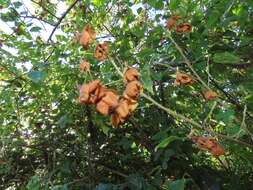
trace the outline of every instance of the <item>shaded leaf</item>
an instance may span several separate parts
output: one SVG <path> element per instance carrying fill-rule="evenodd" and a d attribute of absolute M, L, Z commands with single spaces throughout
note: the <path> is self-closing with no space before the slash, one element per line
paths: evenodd
<path fill-rule="evenodd" d="M 146 63 L 141 71 L 141 80 L 143 85 L 146 90 L 147 90 L 152 94 L 154 94 L 153 89 L 153 82 L 151 78 L 150 66 L 147 64 Z"/>
<path fill-rule="evenodd" d="M 165 148 L 166 147 L 172 142 L 176 140 L 182 139 L 176 136 L 170 136 L 168 137 L 160 142 L 156 147 L 156 149 L 161 148 Z"/>
<path fill-rule="evenodd" d="M 214 54 L 213 61 L 214 59 L 214 62 L 218 63 L 222 63 L 235 64 L 240 62 L 240 58 L 237 56 L 231 53 L 227 52 L 222 52 L 224 53 L 218 53 Z"/>
<path fill-rule="evenodd" d="M 167 187 L 165 188 L 168 190 L 184 190 L 185 188 L 185 180 L 184 179 L 180 179 L 180 180 L 171 181 L 166 184 Z"/>
<path fill-rule="evenodd" d="M 35 83 L 37 83 L 45 79 L 45 73 L 40 71 L 32 71 L 28 73 L 28 77 Z"/>

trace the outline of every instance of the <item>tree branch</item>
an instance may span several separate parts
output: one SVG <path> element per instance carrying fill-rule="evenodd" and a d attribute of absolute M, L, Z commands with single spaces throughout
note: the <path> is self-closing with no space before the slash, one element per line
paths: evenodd
<path fill-rule="evenodd" d="M 62 21 L 70 11 L 76 4 L 78 1 L 81 1 L 79 0 L 75 0 L 69 7 L 66 11 L 60 18 L 56 24 L 49 37 L 47 41 L 48 43 L 50 41 L 54 33 Z"/>
<path fill-rule="evenodd" d="M 183 51 L 180 46 L 176 43 L 176 42 L 172 37 L 170 32 L 168 35 L 169 38 L 175 46 L 176 48 L 179 52 L 183 58 L 186 64 L 190 69 L 198 80 L 206 89 L 210 90 L 209 86 L 205 83 L 194 69 L 192 66 L 191 62 L 188 59 L 185 55 Z"/>
<path fill-rule="evenodd" d="M 235 142 L 235 143 L 243 145 L 253 149 L 253 145 L 239 140 L 233 138 L 222 134 L 217 134 L 217 133 L 213 131 L 208 128 L 203 128 L 202 125 L 201 125 L 193 120 L 184 116 L 185 115 L 180 114 L 175 111 L 168 108 L 162 105 L 156 101 L 151 97 L 142 92 L 141 95 L 143 97 L 154 104 L 155 105 L 159 108 L 165 111 L 170 115 L 176 118 L 187 122 L 191 124 L 196 128 L 200 129 L 201 130 L 205 130 L 211 134 L 224 139 Z M 113 60 L 109 56 L 108 60 L 109 59 L 113 65 L 120 76 L 123 77 L 123 74 Z"/>

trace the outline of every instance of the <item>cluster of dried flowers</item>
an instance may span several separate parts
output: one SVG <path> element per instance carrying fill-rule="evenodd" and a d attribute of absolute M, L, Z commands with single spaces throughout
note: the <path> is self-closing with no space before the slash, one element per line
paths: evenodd
<path fill-rule="evenodd" d="M 91 81 L 90 83 L 82 85 L 79 90 L 79 94 L 78 103 L 88 105 L 91 104 L 96 105 L 96 110 L 103 115 L 111 117 L 111 122 L 113 126 L 118 126 L 126 121 L 138 105 L 137 100 L 140 94 L 142 87 L 139 81 L 139 72 L 134 68 L 125 68 L 124 75 L 125 90 L 122 96 L 121 96 L 115 91 L 106 87 L 98 80 Z M 83 49 L 88 49 L 89 45 L 95 40 L 96 34 L 90 25 L 84 27 L 81 35 L 78 36 L 80 44 L 85 48 Z M 95 50 L 94 57 L 99 61 L 103 61 L 107 59 L 109 51 L 109 46 L 105 41 L 104 43 L 98 44 Z M 81 72 L 90 72 L 90 64 L 85 60 L 81 60 L 80 64 L 80 68 Z"/>
<path fill-rule="evenodd" d="M 167 21 L 166 26 L 169 30 L 173 30 L 176 26 L 176 32 L 179 33 L 186 33 L 191 32 L 192 29 L 190 24 L 186 22 L 180 23 L 181 24 L 177 24 L 181 18 L 181 17 L 177 15 L 172 15 Z M 176 86 L 183 85 L 191 85 L 194 83 L 194 79 L 190 75 L 177 71 L 176 74 L 176 78 L 174 82 L 175 87 Z M 215 92 L 211 90 L 207 90 L 203 92 L 203 97 L 207 100 L 213 100 L 218 97 L 218 94 Z"/>
<path fill-rule="evenodd" d="M 173 30 L 176 25 L 176 32 L 179 33 L 186 33 L 191 32 L 192 28 L 190 24 L 186 22 L 185 22 L 178 24 L 177 25 L 178 21 L 182 18 L 180 16 L 174 15 L 170 17 L 167 21 L 166 27 L 170 30 Z"/>
<path fill-rule="evenodd" d="M 94 80 L 87 84 L 83 84 L 80 88 L 79 93 L 79 98 L 78 100 L 80 104 L 88 105 L 92 104 L 96 105 L 96 110 L 103 115 L 111 117 L 111 122 L 114 127 L 118 126 L 127 120 L 131 114 L 136 108 L 138 104 L 137 101 L 141 91 L 141 85 L 139 81 L 139 75 L 138 71 L 134 68 L 127 68 L 124 74 L 124 79 L 126 87 L 122 97 L 115 91 L 106 87 L 98 80 Z"/>
<path fill-rule="evenodd" d="M 174 86 L 185 85 L 192 85 L 194 83 L 194 79 L 189 75 L 178 71 L 176 73 L 176 78 L 174 82 Z M 211 90 L 207 90 L 203 92 L 203 96 L 206 100 L 210 101 L 208 100 L 213 100 L 218 97 L 218 94 L 215 92 Z"/>
<path fill-rule="evenodd" d="M 219 145 L 215 139 L 208 137 L 194 136 L 190 139 L 201 149 L 206 150 L 216 157 L 218 157 L 225 154 L 225 152 L 223 148 Z M 170 17 L 167 21 L 166 26 L 169 30 L 173 30 L 176 26 L 176 32 L 179 33 L 186 33 L 191 32 L 192 28 L 190 24 L 186 22 L 182 22 L 178 24 L 178 23 L 181 18 L 180 16 L 175 15 Z M 191 85 L 195 82 L 194 81 L 193 77 L 187 74 L 177 71 L 176 74 L 176 78 L 174 82 L 174 86 L 185 85 Z M 212 100 L 218 97 L 217 93 L 211 90 L 207 90 L 203 92 L 203 97 L 207 100 Z"/>
<path fill-rule="evenodd" d="M 79 90 L 79 96 L 78 100 L 80 104 L 87 105 L 95 105 L 98 112 L 105 116 L 110 116 L 112 126 L 116 127 L 125 122 L 133 112 L 136 108 L 138 104 L 138 98 L 142 89 L 139 79 L 140 73 L 134 68 L 127 67 L 124 71 L 124 77 L 125 89 L 123 94 L 121 97 L 115 90 L 109 89 L 101 83 L 98 79 L 82 85 Z M 194 136 L 190 139 L 201 149 L 206 150 L 216 157 L 218 157 L 225 154 L 224 149 L 219 145 L 215 139 L 208 137 Z M 90 25 L 84 27 L 81 35 L 79 37 L 79 41 L 85 50 L 89 48 L 90 43 L 95 40 L 96 36 L 95 32 Z M 172 30 L 176 25 L 176 32 L 179 33 L 191 32 L 191 26 L 187 23 L 183 23 L 177 24 L 178 20 L 182 17 L 178 16 L 172 16 L 167 22 L 167 29 Z M 94 53 L 94 57 L 99 61 L 103 61 L 107 59 L 109 51 L 109 46 L 105 41 L 104 43 L 98 44 L 96 48 Z M 174 82 L 174 86 L 183 85 L 192 85 L 194 81 L 193 77 L 187 74 L 177 71 L 176 74 L 176 78 Z M 217 93 L 211 90 L 208 90 L 202 93 L 206 100 L 212 100 L 219 96 Z M 83 59 L 80 63 L 80 72 L 90 72 L 90 63 Z"/>
<path fill-rule="evenodd" d="M 82 33 L 77 35 L 76 37 L 79 42 L 83 47 L 86 51 L 88 49 L 90 44 L 96 39 L 96 33 L 90 25 L 86 25 L 83 29 Z M 96 49 L 94 53 L 94 57 L 99 61 L 103 61 L 107 59 L 109 50 L 109 46 L 108 43 L 104 42 L 102 43 L 97 45 Z"/>
<path fill-rule="evenodd" d="M 225 152 L 224 150 L 218 143 L 214 138 L 210 137 L 194 136 L 192 136 L 191 139 L 197 146 L 199 148 L 203 150 L 209 151 L 213 156 L 218 157 L 225 154 Z"/>

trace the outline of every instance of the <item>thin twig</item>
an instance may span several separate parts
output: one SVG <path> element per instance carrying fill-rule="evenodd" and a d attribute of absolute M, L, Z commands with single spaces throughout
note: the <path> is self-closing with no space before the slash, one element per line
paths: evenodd
<path fill-rule="evenodd" d="M 217 104 L 217 102 L 215 101 L 210 111 L 204 120 L 202 126 L 205 126 L 208 119 L 209 118 L 210 118 Z"/>
<path fill-rule="evenodd" d="M 49 13 L 49 14 L 57 19 L 60 19 L 48 9 L 40 3 L 37 2 L 33 0 L 31 0 L 32 2 L 40 6 L 41 8 L 42 6 L 42 9 Z"/>
<path fill-rule="evenodd" d="M 208 128 L 203 128 L 200 124 L 189 118 L 188 118 L 181 114 L 177 113 L 177 112 L 166 107 L 165 107 L 159 103 L 149 96 L 142 92 L 141 95 L 143 97 L 151 102 L 159 108 L 165 111 L 170 115 L 174 117 L 182 120 L 187 122 L 191 124 L 197 128 L 202 130 L 206 130 L 208 132 L 213 135 L 227 140 L 232 141 L 238 144 L 244 145 L 248 147 L 253 149 L 253 145 L 247 143 L 233 138 L 225 135 L 219 134 L 218 134 L 210 129 Z M 121 72 L 119 68 L 112 59 L 113 58 L 109 58 L 109 59 L 113 65 L 120 76 L 123 77 L 123 73 Z"/>
<path fill-rule="evenodd" d="M 118 175 L 122 177 L 127 178 L 128 176 L 129 175 L 123 174 L 123 173 L 108 167 L 103 164 L 100 164 L 104 169 L 110 172 Z"/>
<path fill-rule="evenodd" d="M 210 90 L 209 86 L 205 83 L 194 69 L 192 66 L 191 62 L 188 59 L 185 55 L 182 49 L 181 48 L 172 37 L 170 33 L 168 33 L 168 36 L 169 38 L 175 46 L 176 48 L 179 52 L 183 58 L 186 64 L 190 69 L 198 80 L 206 89 Z"/>
<path fill-rule="evenodd" d="M 50 41 L 54 33 L 62 21 L 70 11 L 76 4 L 78 1 L 81 1 L 79 0 L 75 0 L 69 7 L 65 12 L 60 18 L 56 24 L 49 37 L 47 41 L 48 43 Z"/>
<path fill-rule="evenodd" d="M 243 117 L 241 125 L 241 129 L 242 128 L 250 135 L 252 140 L 253 140 L 253 133 L 248 129 L 245 121 L 247 112 L 247 105 L 244 106 Z"/>

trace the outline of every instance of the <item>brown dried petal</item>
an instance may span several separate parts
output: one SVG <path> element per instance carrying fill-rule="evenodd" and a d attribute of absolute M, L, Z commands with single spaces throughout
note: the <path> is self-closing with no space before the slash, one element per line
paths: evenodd
<path fill-rule="evenodd" d="M 121 121 L 117 113 L 115 113 L 111 115 L 111 122 L 113 127 L 118 127 L 121 122 Z"/>
<path fill-rule="evenodd" d="M 133 99 L 135 100 L 139 97 L 141 90 L 141 85 L 139 81 L 133 81 L 129 83 L 128 83 L 124 92 L 124 96 L 131 98 L 129 99 Z"/>
<path fill-rule="evenodd" d="M 79 102 L 82 104 L 88 104 L 95 103 L 96 101 L 96 96 L 94 96 L 93 92 L 94 94 L 95 90 L 100 86 L 100 81 L 98 80 L 94 80 L 87 84 L 85 84 L 80 87 L 79 94 Z"/>
<path fill-rule="evenodd" d="M 103 115 L 109 115 L 110 108 L 108 104 L 102 100 L 98 102 L 96 106 L 97 111 L 101 113 Z"/>
<path fill-rule="evenodd" d="M 175 15 L 171 17 L 167 20 L 166 27 L 170 30 L 173 28 L 178 19 L 180 19 L 180 16 L 177 16 Z"/>
<path fill-rule="evenodd" d="M 174 85 L 179 85 L 183 84 L 185 85 L 192 84 L 193 82 L 193 80 L 190 75 L 185 74 L 183 73 L 177 72 L 176 75 L 176 79 L 174 83 Z"/>
<path fill-rule="evenodd" d="M 107 43 L 105 42 L 103 43 L 98 45 L 96 48 L 94 55 L 95 58 L 100 61 L 105 61 L 103 60 L 107 59 L 109 50 L 109 47 Z"/>
<path fill-rule="evenodd" d="M 127 68 L 124 73 L 124 79 L 125 83 L 127 83 L 135 80 L 139 80 L 140 73 L 136 70 L 138 69 L 132 68 Z"/>
<path fill-rule="evenodd" d="M 95 32 L 90 25 L 86 25 L 84 28 L 80 37 L 80 40 L 79 41 L 82 46 L 86 49 L 87 49 L 90 43 L 96 38 L 96 34 Z"/>
<path fill-rule="evenodd" d="M 211 90 L 207 90 L 209 91 L 205 91 L 204 94 L 204 98 L 207 100 L 212 100 L 218 97 L 218 94 L 215 92 Z"/>
<path fill-rule="evenodd" d="M 176 32 L 179 33 L 186 33 L 191 32 L 192 28 L 190 24 L 188 23 L 183 23 L 179 25 L 176 27 Z"/>
<path fill-rule="evenodd" d="M 192 141 L 201 149 L 209 151 L 209 152 L 215 156 L 220 156 L 225 154 L 225 151 L 224 150 L 218 143 L 214 138 L 207 137 L 203 137 L 193 136 L 195 137 L 191 137 Z"/>
<path fill-rule="evenodd" d="M 85 72 L 89 72 L 90 70 L 90 63 L 84 60 L 82 60 L 79 66 L 80 67 L 80 71 Z"/>
<path fill-rule="evenodd" d="M 115 110 L 119 116 L 121 118 L 125 118 L 130 114 L 129 107 L 128 103 L 126 99 L 122 99 L 119 103 L 116 109 Z"/>

